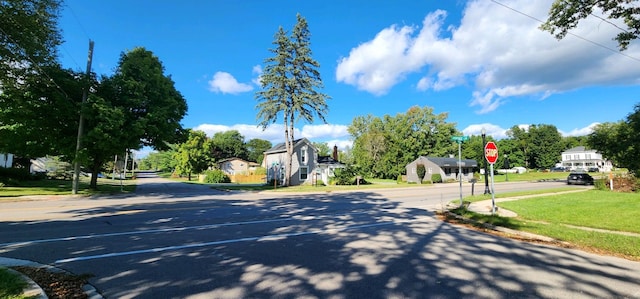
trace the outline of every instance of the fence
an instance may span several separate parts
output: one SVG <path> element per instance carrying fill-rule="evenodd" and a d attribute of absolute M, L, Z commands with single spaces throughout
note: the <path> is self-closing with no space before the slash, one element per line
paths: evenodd
<path fill-rule="evenodd" d="M 236 183 L 265 183 L 266 181 L 266 175 L 244 175 L 238 174 L 240 175 L 229 175 L 231 182 Z"/>

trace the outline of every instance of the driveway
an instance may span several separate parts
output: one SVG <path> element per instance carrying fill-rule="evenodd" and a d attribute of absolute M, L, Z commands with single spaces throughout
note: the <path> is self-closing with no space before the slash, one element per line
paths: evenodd
<path fill-rule="evenodd" d="M 149 177 L 140 176 L 138 195 L 121 198 L 70 199 L 27 203 L 0 204 L 1 218 L 12 218 L 0 221 L 0 256 L 30 260 L 59 267 L 77 274 L 88 273 L 95 275 L 89 280 L 106 298 L 502 298 L 640 298 L 640 263 L 568 249 L 522 242 L 486 234 L 441 222 L 432 213 L 441 203 L 456 198 L 456 189 L 438 186 L 421 187 L 403 190 L 365 190 L 354 192 L 287 195 L 279 193 L 226 192 Z M 29 214 L 29 220 L 14 219 L 21 213 Z M 46 207 L 56 211 L 51 215 Z"/>

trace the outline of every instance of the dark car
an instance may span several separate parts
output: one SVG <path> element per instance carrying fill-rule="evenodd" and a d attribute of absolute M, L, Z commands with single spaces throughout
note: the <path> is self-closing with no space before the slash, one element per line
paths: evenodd
<path fill-rule="evenodd" d="M 567 184 L 569 185 L 576 184 L 589 185 L 593 185 L 594 181 L 593 177 L 586 173 L 570 173 L 567 178 Z"/>

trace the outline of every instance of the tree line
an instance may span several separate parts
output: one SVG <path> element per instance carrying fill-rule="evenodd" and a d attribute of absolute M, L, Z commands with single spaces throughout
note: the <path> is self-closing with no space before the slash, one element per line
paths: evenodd
<path fill-rule="evenodd" d="M 97 188 L 97 174 L 104 170 L 104 165 L 116 155 L 147 146 L 160 150 L 167 149 L 169 144 L 180 143 L 187 134 L 180 122 L 187 112 L 187 101 L 176 88 L 172 78 L 167 75 L 160 59 L 147 49 L 139 47 L 121 54 L 114 73 L 108 76 L 82 72 L 63 68 L 59 62 L 56 47 L 62 43 L 57 21 L 62 3 L 56 0 L 8 0 L 0 2 L 0 25 L 2 37 L 0 41 L 0 89 L 0 152 L 13 153 L 18 157 L 17 162 L 28 171 L 30 159 L 47 156 L 57 156 L 68 162 L 78 161 L 85 171 L 92 173 L 90 187 Z M 80 115 L 85 119 L 84 130 L 79 131 Z M 77 152 L 78 136 L 81 140 L 81 148 Z"/>
<path fill-rule="evenodd" d="M 186 142 L 171 145 L 169 150 L 150 153 L 148 156 L 140 160 L 139 165 L 140 169 L 147 169 L 165 172 L 172 172 L 177 175 L 186 175 L 190 181 L 192 174 L 199 174 L 208 169 L 217 168 L 217 163 L 223 160 L 233 158 L 237 158 L 251 162 L 262 163 L 263 157 L 263 153 L 272 147 L 272 143 L 267 140 L 257 138 L 251 139 L 246 142 L 244 137 L 236 130 L 215 133 L 210 139 L 204 131 L 194 130 L 189 130 Z"/>

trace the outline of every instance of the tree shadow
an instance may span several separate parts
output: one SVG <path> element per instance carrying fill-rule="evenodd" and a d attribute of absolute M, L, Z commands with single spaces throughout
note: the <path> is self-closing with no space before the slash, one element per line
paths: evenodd
<path fill-rule="evenodd" d="M 32 260 L 66 269 L 74 273 L 92 273 L 91 283 L 108 298 L 459 298 L 528 298 L 573 297 L 606 298 L 639 296 L 640 263 L 593 255 L 577 251 L 505 239 L 441 222 L 423 209 L 404 206 L 398 201 L 391 201 L 374 192 L 285 196 L 278 194 L 253 198 L 243 193 L 224 194 L 193 191 L 181 193 L 172 191 L 155 194 L 151 201 L 75 210 L 69 212 L 79 217 L 77 221 L 0 222 L 0 255 Z"/>

